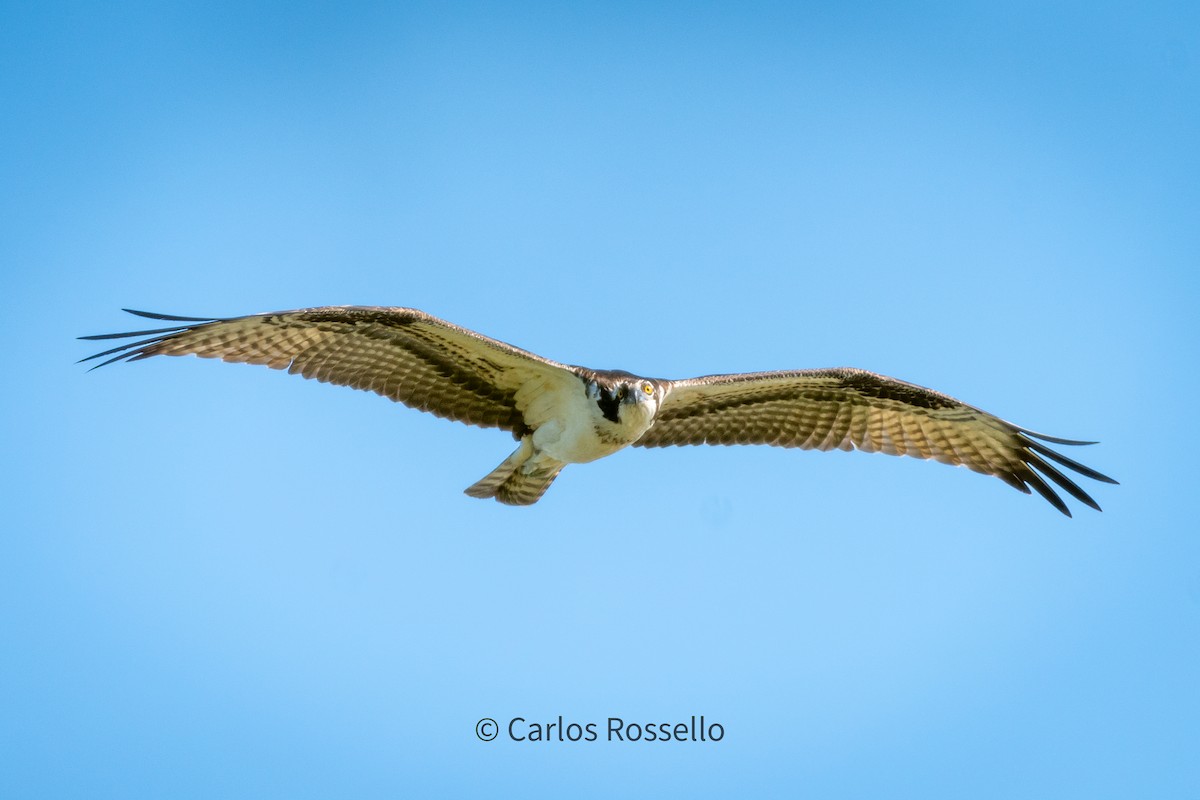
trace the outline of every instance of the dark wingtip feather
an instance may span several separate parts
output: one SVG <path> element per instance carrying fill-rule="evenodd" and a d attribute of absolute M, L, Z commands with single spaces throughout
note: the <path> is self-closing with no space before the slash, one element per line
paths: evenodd
<path fill-rule="evenodd" d="M 219 318 L 209 317 L 201 318 L 173 315 L 123 308 L 122 310 L 128 313 L 145 318 L 167 321 L 192 322 L 200 323 L 217 321 Z"/>
<path fill-rule="evenodd" d="M 1028 448 L 1061 464 L 1087 477 L 1101 482 L 1118 485 L 1118 481 L 1047 447 L 1026 437 L 1025 444 Z"/>
<path fill-rule="evenodd" d="M 1097 444 L 1099 442 L 1091 441 L 1074 440 L 1051 436 L 1020 427 L 1014 426 L 1021 433 L 1029 437 L 1033 437 L 1040 440 L 1057 444 L 1073 446 L 1084 446 Z"/>
<path fill-rule="evenodd" d="M 1013 426 L 1022 449 L 1021 459 L 1025 464 L 1015 470 L 1014 478 L 1027 483 L 1056 508 L 1067 516 L 1072 516 L 1062 499 L 1044 479 L 1043 475 L 1059 487 L 1084 504 L 1098 511 L 1102 510 L 1098 503 L 1068 476 L 1053 465 L 1047 459 L 1055 462 L 1086 477 L 1105 483 L 1116 484 L 1115 480 L 1055 451 L 1035 439 L 1067 445 L 1084 445 L 1093 443 L 1047 436 Z"/>
<path fill-rule="evenodd" d="M 141 339 L 123 344 L 81 359 L 78 363 L 89 361 L 116 353 L 120 353 L 119 357 L 104 363 L 109 363 L 113 360 L 120 360 L 121 358 L 132 357 L 139 354 L 142 349 L 167 339 L 169 335 L 155 336 L 145 339 Z M 186 330 L 186 328 L 172 329 L 172 332 Z M 135 336 L 140 334 L 129 334 Z"/>
<path fill-rule="evenodd" d="M 1028 469 L 1026 474 L 1019 476 L 1052 505 L 1067 517 L 1072 517 L 1070 510 L 1060 496 L 1038 475 L 1032 469 Z"/>
<path fill-rule="evenodd" d="M 1103 511 L 1095 500 L 1073 481 L 1056 468 L 1034 453 L 1030 453 L 1026 463 L 1048 477 L 1059 486 L 1081 502 L 1098 511 Z"/>
<path fill-rule="evenodd" d="M 146 336 L 183 331 L 187 329 L 185 325 L 176 327 L 148 330 L 95 335 L 78 336 L 77 339 L 82 340 L 106 340 L 139 336 Z"/>
<path fill-rule="evenodd" d="M 134 354 L 122 353 L 109 359 L 94 365 L 89 368 L 89 372 L 121 360 L 131 360 Z M 90 357 L 94 358 L 104 354 L 96 354 L 97 356 Z M 81 362 L 89 359 L 91 358 L 81 360 Z"/>
<path fill-rule="evenodd" d="M 90 371 L 115 362 L 125 360 L 131 361 L 147 357 L 147 349 L 177 334 L 211 322 L 221 321 L 216 318 L 201 318 L 162 314 L 131 309 L 121 309 L 131 314 L 141 317 L 165 321 L 192 323 L 165 328 L 96 335 L 81 336 L 77 339 L 93 341 L 147 337 L 135 340 L 81 359 L 76 363 L 83 363 L 115 354 L 117 355 L 91 367 Z"/>

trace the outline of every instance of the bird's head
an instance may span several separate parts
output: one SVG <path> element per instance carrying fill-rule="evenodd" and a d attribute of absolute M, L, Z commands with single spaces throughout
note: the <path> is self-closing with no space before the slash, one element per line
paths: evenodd
<path fill-rule="evenodd" d="M 615 424 L 628 422 L 646 423 L 656 415 L 664 391 L 659 382 L 625 373 L 614 373 L 607 375 L 599 375 L 588 383 L 588 396 L 596 402 L 603 416 Z"/>
<path fill-rule="evenodd" d="M 659 395 L 659 390 L 655 382 L 648 379 L 637 379 L 620 383 L 618 390 L 620 402 L 626 405 L 646 405 L 657 411 Z"/>

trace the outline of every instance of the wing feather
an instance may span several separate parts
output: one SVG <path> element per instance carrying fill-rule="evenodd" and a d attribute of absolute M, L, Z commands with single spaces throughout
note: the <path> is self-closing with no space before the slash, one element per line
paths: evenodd
<path fill-rule="evenodd" d="M 995 476 L 1026 494 L 1033 489 L 1068 517 L 1071 512 L 1045 478 L 1088 506 L 1100 509 L 1092 498 L 1046 458 L 1098 482 L 1117 483 L 1112 479 L 1054 451 L 1036 439 L 1067 445 L 1091 444 L 1033 433 L 937 391 L 854 368 L 710 376 L 682 381 L 669 381 L 654 426 L 634 445 L 644 447 L 702 444 L 764 444 L 805 449 L 851 449 L 928 459 Z"/>
<path fill-rule="evenodd" d="M 527 430 L 519 388 L 531 381 L 561 385 L 577 379 L 568 367 L 413 309 L 344 306 L 303 309 L 230 318 L 194 318 L 128 310 L 132 314 L 153 319 L 184 323 L 178 326 L 133 332 L 80 337 L 88 340 L 135 339 L 82 360 L 110 357 L 96 366 L 160 355 L 180 356 L 189 354 L 228 361 L 263 365 L 320 381 L 370 391 L 415 408 L 464 423 L 508 430 L 519 436 Z"/>

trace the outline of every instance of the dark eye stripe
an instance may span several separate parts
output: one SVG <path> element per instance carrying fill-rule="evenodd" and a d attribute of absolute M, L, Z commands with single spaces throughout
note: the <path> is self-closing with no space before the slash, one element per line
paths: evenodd
<path fill-rule="evenodd" d="M 597 404 L 604 418 L 614 423 L 619 422 L 618 410 L 620 405 L 619 390 L 616 393 L 607 387 L 600 387 Z"/>

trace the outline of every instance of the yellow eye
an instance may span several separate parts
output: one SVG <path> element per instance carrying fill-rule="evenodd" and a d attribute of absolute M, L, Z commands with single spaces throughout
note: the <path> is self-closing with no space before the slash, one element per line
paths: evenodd
<path fill-rule="evenodd" d="M 653 394 L 653 389 L 652 385 L 648 383 L 643 383 L 642 388 L 643 392 L 648 395 Z"/>

